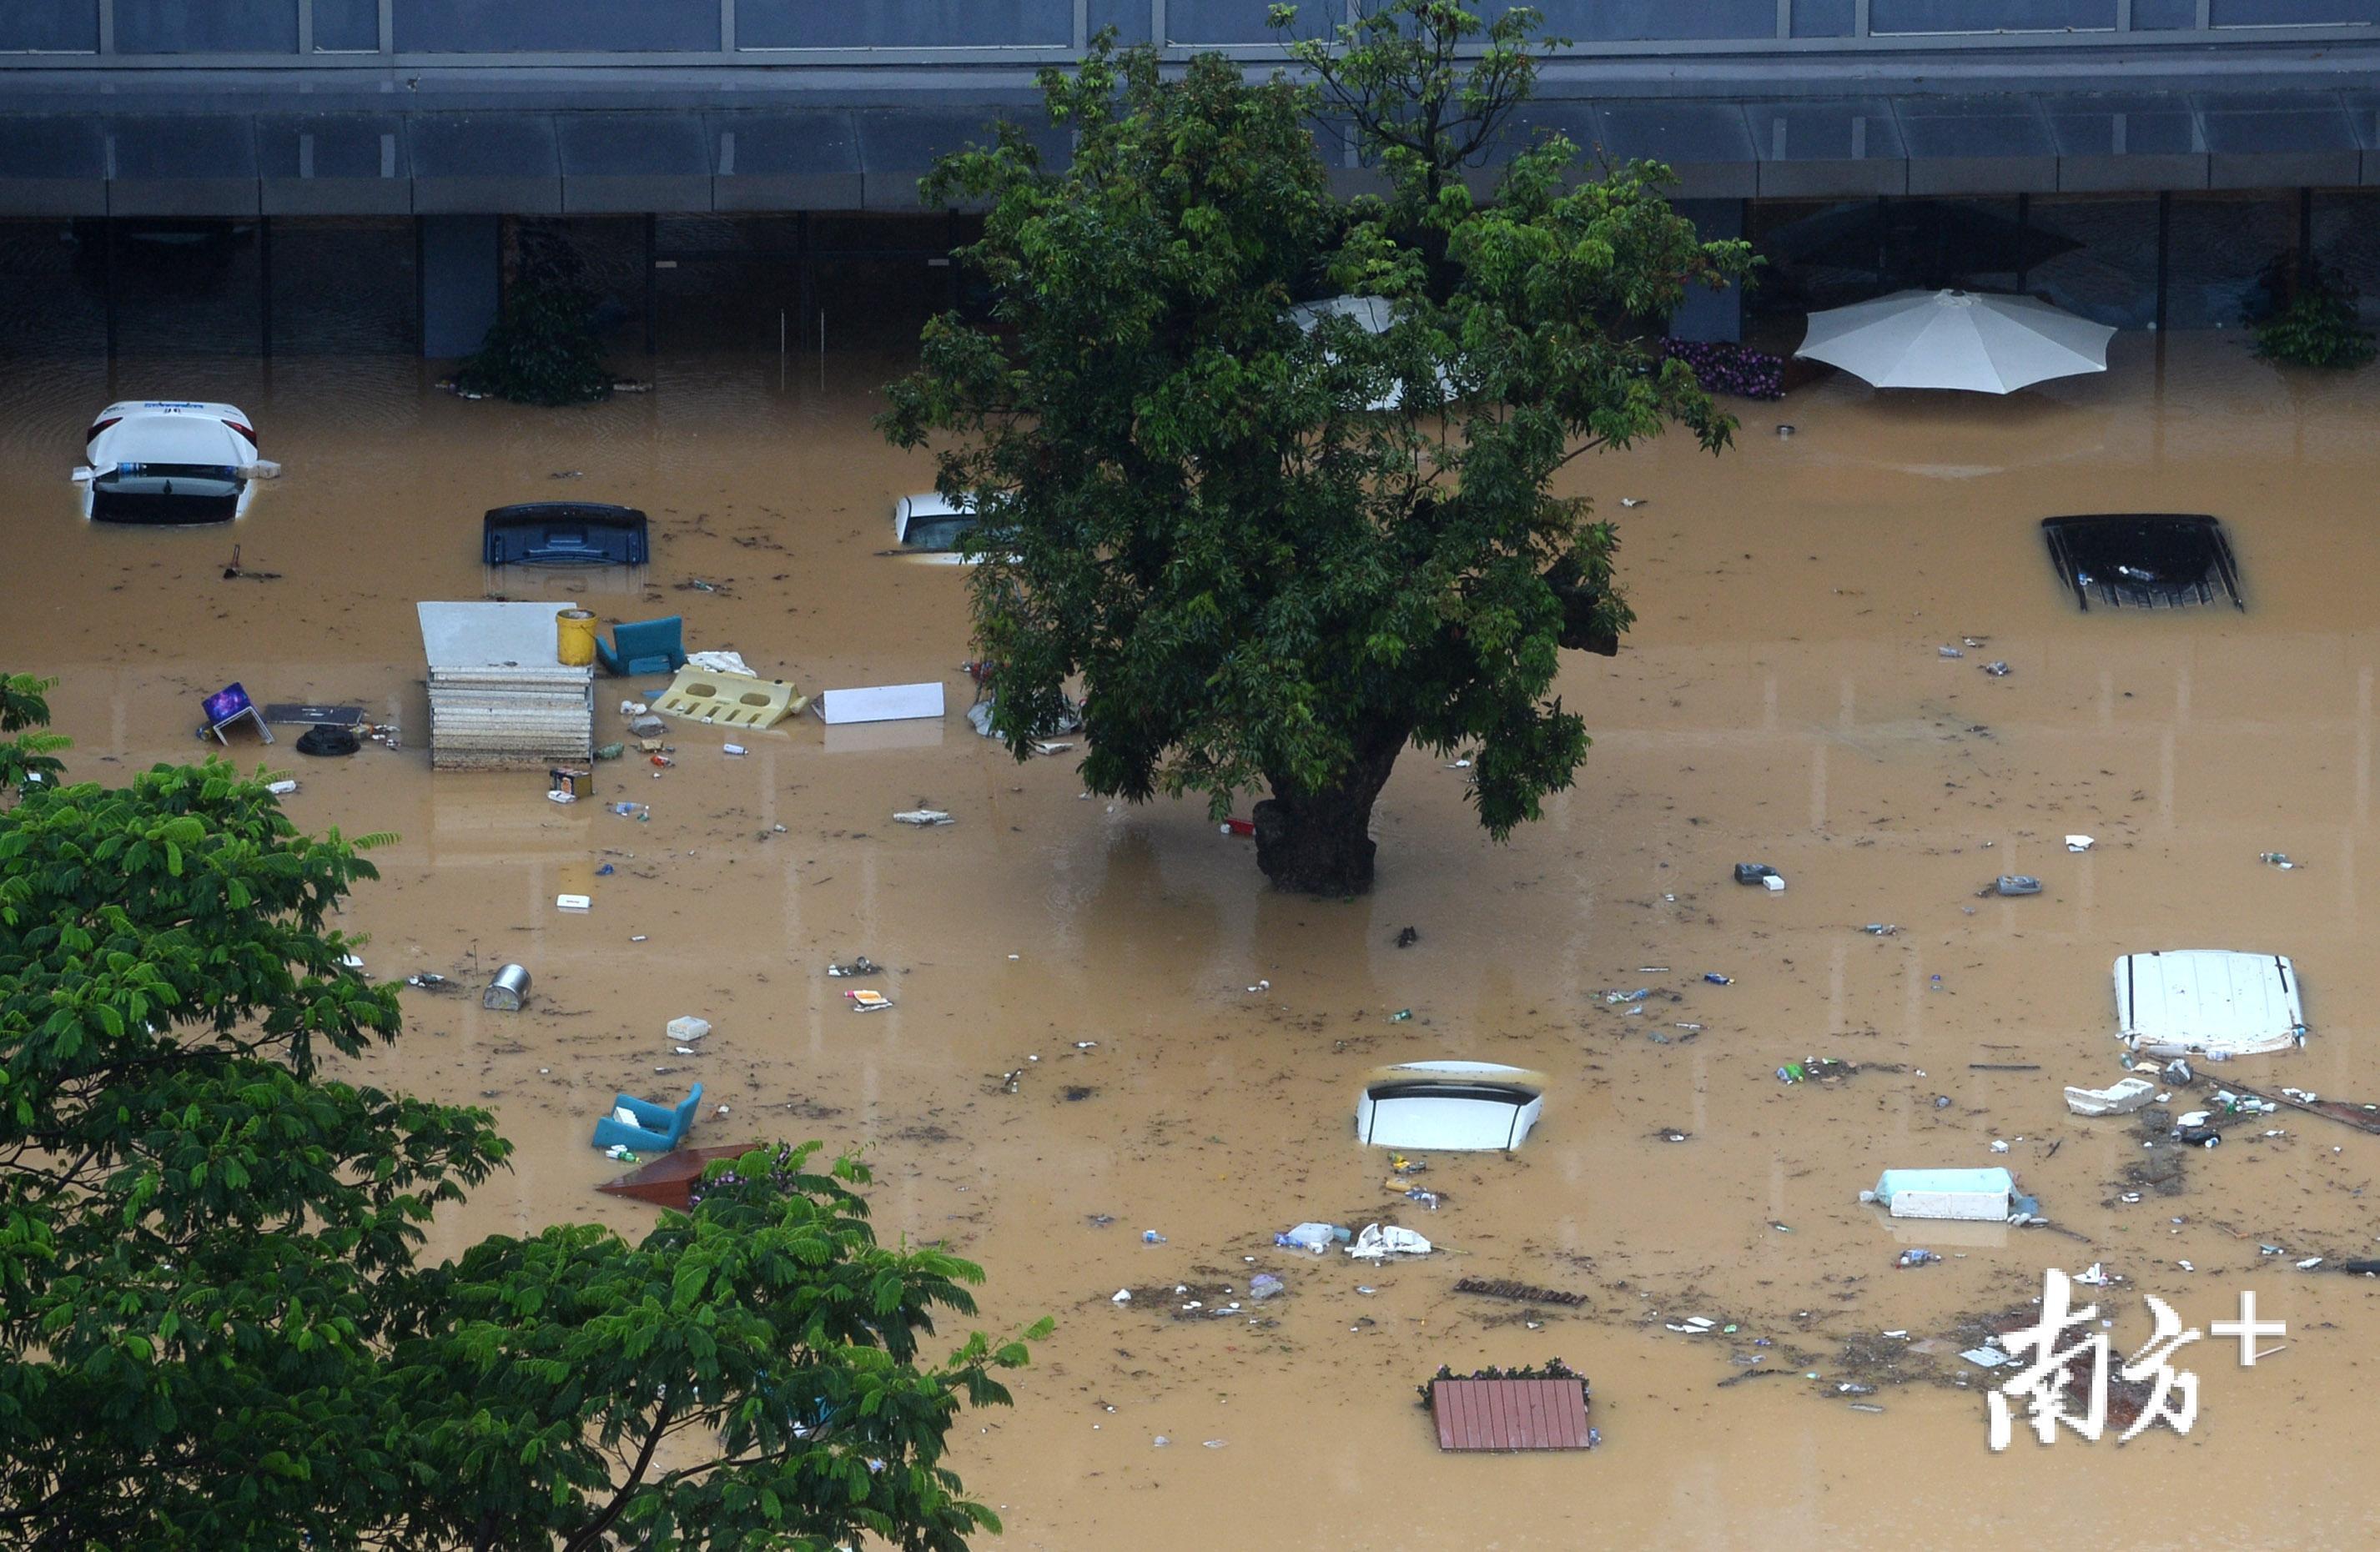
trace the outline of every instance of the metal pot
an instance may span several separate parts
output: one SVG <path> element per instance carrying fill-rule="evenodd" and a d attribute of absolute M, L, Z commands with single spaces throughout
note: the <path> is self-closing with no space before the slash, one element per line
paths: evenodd
<path fill-rule="evenodd" d="M 531 978 L 525 967 L 515 963 L 502 967 L 483 995 L 482 1008 L 509 1012 L 519 1012 L 529 996 Z"/>

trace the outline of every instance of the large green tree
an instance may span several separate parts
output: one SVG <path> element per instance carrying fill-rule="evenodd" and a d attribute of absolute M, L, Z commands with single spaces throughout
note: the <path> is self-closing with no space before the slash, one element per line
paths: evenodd
<path fill-rule="evenodd" d="M 1571 781 L 1588 743 L 1582 720 L 1548 695 L 1563 648 L 1612 652 L 1632 617 L 1612 578 L 1616 531 L 1550 484 L 1572 460 L 1682 424 L 1715 452 L 1731 429 L 1682 365 L 1657 360 L 1640 330 L 1675 309 L 1688 285 L 1742 273 L 1742 244 L 1703 243 L 1660 194 L 1660 167 L 1627 165 L 1579 181 L 1577 147 L 1548 136 L 1511 157 L 1487 202 L 1473 197 L 1463 165 L 1504 139 L 1536 65 L 1509 19 L 1466 56 L 1478 18 L 1444 0 L 1394 0 L 1309 51 L 1390 181 L 1386 197 L 1334 200 L 1314 143 L 1318 88 L 1201 55 L 1170 77 L 1151 52 L 1099 44 L 1073 75 L 1044 74 L 1050 116 L 1075 136 L 1069 165 L 1049 169 L 1020 131 L 942 162 L 925 185 L 928 200 L 984 206 L 985 236 L 962 254 L 992 285 L 990 325 L 942 317 L 926 328 L 921 369 L 892 387 L 883 426 L 900 446 L 937 445 L 941 491 L 978 503 L 974 625 L 996 673 L 994 724 L 1022 752 L 1080 676 L 1090 789 L 1132 799 L 1201 791 L 1218 814 L 1253 789 L 1258 866 L 1281 886 L 1330 894 L 1365 891 L 1375 874 L 1369 815 L 1402 749 L 1473 747 L 1477 817 L 1500 840 Z"/>
<path fill-rule="evenodd" d="M 871 1534 L 897 1546 L 953 1552 L 995 1521 L 943 1466 L 944 1438 L 962 1407 L 1006 1400 L 993 1376 L 1026 1354 L 974 1334 L 941 1359 L 920 1352 L 939 1312 L 968 1316 L 978 1268 L 942 1251 L 880 1245 L 868 1227 L 858 1164 L 811 1173 L 808 1147 L 747 1155 L 689 1214 L 664 1213 L 640 1242 L 576 1224 L 480 1243 L 450 1263 L 419 1261 L 424 1224 L 507 1158 L 487 1113 L 324 1079 L 317 1066 L 399 1037 L 398 991 L 353 971 L 334 917 L 353 885 L 374 877 L 361 840 L 300 834 L 261 780 L 212 762 L 142 772 L 126 788 L 36 782 L 0 816 L 0 1545 L 70 1552 L 141 1548 L 824 1548 Z M 42 721 L 38 681 L 6 680 L 0 711 L 19 731 Z M 0 756 L 0 770 L 50 756 L 36 733 Z"/>

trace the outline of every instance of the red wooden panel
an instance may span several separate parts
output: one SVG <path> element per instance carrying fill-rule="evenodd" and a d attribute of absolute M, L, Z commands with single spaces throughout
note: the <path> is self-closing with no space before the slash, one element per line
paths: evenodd
<path fill-rule="evenodd" d="M 1455 1450 L 1507 1450 L 1585 1448 L 1587 1441 L 1586 1402 L 1582 1388 L 1574 1381 L 1532 1380 L 1449 1380 L 1436 1381 L 1432 1393 L 1432 1409 L 1441 1449 Z"/>
<path fill-rule="evenodd" d="M 1585 1400 L 1582 1388 L 1571 1388 L 1564 1392 L 1553 1394 L 1549 1402 L 1555 1413 L 1551 1435 L 1565 1448 L 1582 1448 L 1585 1446 Z"/>
<path fill-rule="evenodd" d="M 1548 1407 L 1543 1386 L 1528 1386 L 1524 1388 L 1522 1399 L 1526 1413 L 1527 1437 L 1536 1448 L 1550 1448 L 1556 1440 L 1549 1425 Z"/>
<path fill-rule="evenodd" d="M 1482 1382 L 1475 1387 L 1470 1387 L 1474 1409 L 1475 1425 L 1470 1448 L 1481 1449 L 1497 1449 L 1497 1431 L 1495 1417 L 1495 1400 L 1492 1383 Z"/>

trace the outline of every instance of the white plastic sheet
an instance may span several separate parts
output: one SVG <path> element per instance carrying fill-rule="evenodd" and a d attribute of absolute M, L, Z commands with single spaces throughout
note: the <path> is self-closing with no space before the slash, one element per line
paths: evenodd
<path fill-rule="evenodd" d="M 1350 1256 L 1360 1259 L 1382 1260 L 1392 1255 L 1426 1255 L 1432 1252 L 1432 1243 L 1418 1232 L 1397 1226 L 1372 1224 L 1363 1229 L 1348 1250 Z"/>

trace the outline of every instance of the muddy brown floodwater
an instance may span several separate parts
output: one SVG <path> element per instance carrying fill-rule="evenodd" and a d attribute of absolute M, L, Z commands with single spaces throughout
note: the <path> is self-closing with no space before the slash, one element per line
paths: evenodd
<path fill-rule="evenodd" d="M 1880 398 L 1841 377 L 1745 414 L 1738 450 L 1714 462 L 1678 439 L 1574 471 L 1621 524 L 1638 625 L 1617 661 L 1572 657 L 1560 689 L 1597 735 L 1577 786 L 1503 848 L 1471 821 L 1460 769 L 1409 755 L 1381 800 L 1379 891 L 1354 904 L 1281 897 L 1196 806 L 1086 800 L 1067 756 L 1016 766 L 958 719 L 844 740 L 803 719 L 728 759 L 714 730 L 676 727 L 677 767 L 601 766 L 597 795 L 650 802 L 650 824 L 544 802 L 541 776 L 431 774 L 415 600 L 481 596 L 477 515 L 490 504 L 564 495 L 642 505 L 656 523 L 649 588 L 584 596 L 607 619 L 684 612 L 689 647 L 727 648 L 808 687 L 942 678 L 965 705 L 962 575 L 880 557 L 890 500 L 930 477 L 867 426 L 892 358 L 854 358 L 782 392 L 774 361 L 664 358 L 651 395 L 565 413 L 455 401 L 403 361 L 124 362 L 115 390 L 241 403 L 287 470 L 235 531 L 101 531 L 77 518 L 66 476 L 110 381 L 84 362 L 18 372 L 0 406 L 0 515 L 11 560 L 0 663 L 62 676 L 54 702 L 82 778 L 189 757 L 198 695 L 239 678 L 258 698 L 352 701 L 403 721 L 407 746 L 329 763 L 239 744 L 304 782 L 286 806 L 303 826 L 397 833 L 348 913 L 374 976 L 532 969 L 531 1012 L 411 993 L 406 1037 L 351 1071 L 495 1111 L 516 1165 L 438 1224 L 432 1250 L 576 1218 L 640 1231 L 647 1210 L 590 1191 L 614 1170 L 586 1140 L 613 1090 L 707 1093 L 697 1141 L 812 1137 L 869 1154 L 882 1232 L 946 1242 L 988 1267 L 987 1327 L 1058 1317 L 1009 1411 L 968 1414 L 957 1464 L 1022 1548 L 1203 1548 L 2372 1545 L 2375 1281 L 2294 1263 L 2374 1254 L 2380 1138 L 2285 1112 L 2126 1200 L 2143 1146 L 2131 1123 L 2070 1117 L 2059 1087 L 2117 1075 L 2108 964 L 2130 949 L 2217 946 L 2292 953 L 2305 981 L 2310 1042 L 2228 1075 L 2380 1101 L 2364 895 L 2380 906 L 2373 765 L 2380 608 L 2380 376 L 2282 377 L 2222 333 L 2117 341 L 2112 371 L 2000 400 Z M 2119 1355 L 2148 1340 L 2147 1291 L 2203 1329 L 2252 1287 L 2284 1350 L 2252 1367 L 2213 1336 L 2176 1357 L 2202 1379 L 2196 1428 L 1987 1451 L 1983 1374 L 1956 1359 L 1963 1321 L 2036 1299 L 2044 1268 L 2097 1262 L 2131 1280 L 2097 1294 Z M 1431 1158 L 1436 1212 L 1392 1194 L 1349 1125 L 1359 1076 L 1382 1062 L 1435 1056 L 1504 1060 L 1553 1075 L 1544 1123 L 1519 1155 Z M 2251 609 L 2078 613 L 2048 570 L 2038 518 L 2100 510 L 2214 512 L 2231 523 Z M 1590 1375 L 1603 1448 L 1587 1456 L 1439 1456 L 1414 1388 L 1431 1370 L 1557 1356 Z M 1884 1166 L 2010 1166 L 2053 1227 L 1895 1226 L 1853 1199 Z M 1386 1268 L 1274 1250 L 1272 1231 L 1307 1218 L 1419 1227 L 1441 1253 Z M 827 961 L 863 952 L 889 969 L 890 1012 L 849 1013 Z M 1455 1293 L 1466 1275 L 1585 1295 L 1539 1309 Z M 1777 1065 L 1810 1055 L 1862 1064 L 1839 1085 L 1779 1085 Z M 1287 1279 L 1284 1298 L 1214 1318 L 1260 1268 Z M 675 1055 L 661 1032 L 680 1012 L 716 1025 L 698 1056 Z M 2000 872 L 2040 875 L 2040 898 L 1977 899 Z M 1774 864 L 1786 893 L 1736 888 L 1734 860 Z M 889 815 L 922 801 L 957 819 L 920 832 Z M 221 578 L 233 541 L 272 582 Z M 1180 1319 L 1173 1285 L 1224 1291 Z M 1688 1337 L 1667 1327 L 1699 1314 L 1738 1329 Z M 561 888 L 594 893 L 589 915 L 556 915 Z M 1894 1270 L 1912 1243 L 1945 1262 Z"/>

